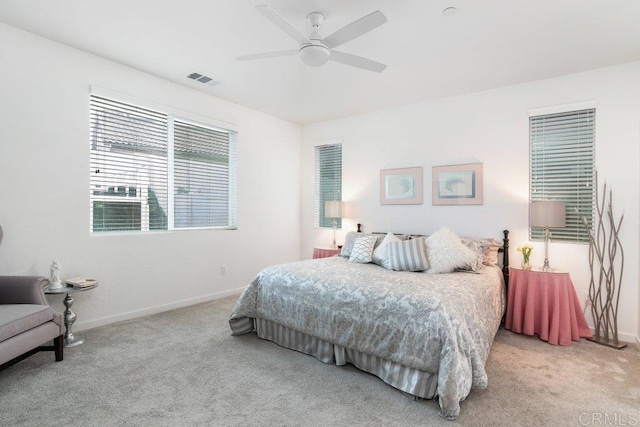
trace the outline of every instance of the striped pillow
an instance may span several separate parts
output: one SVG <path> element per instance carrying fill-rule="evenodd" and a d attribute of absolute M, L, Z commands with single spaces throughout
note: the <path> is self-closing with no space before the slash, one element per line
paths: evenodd
<path fill-rule="evenodd" d="M 426 251 L 425 241 L 421 238 L 414 239 L 397 242 L 390 242 L 387 244 L 388 252 L 389 268 L 396 271 L 423 271 L 429 268 Z"/>

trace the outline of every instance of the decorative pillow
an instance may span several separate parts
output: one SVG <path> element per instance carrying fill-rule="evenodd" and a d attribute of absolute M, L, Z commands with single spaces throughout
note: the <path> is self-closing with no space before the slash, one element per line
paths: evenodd
<path fill-rule="evenodd" d="M 457 268 L 462 268 L 475 262 L 475 253 L 470 249 L 463 245 L 460 239 L 457 235 L 447 228 L 442 228 L 425 240 L 427 248 L 428 261 L 430 266 L 429 273 L 439 274 L 440 273 L 451 273 Z"/>
<path fill-rule="evenodd" d="M 372 233 L 370 234 L 374 236 L 377 238 L 376 242 L 374 246 L 374 251 L 375 249 L 375 248 L 379 247 L 382 242 L 386 236 L 386 234 L 376 233 Z"/>
<path fill-rule="evenodd" d="M 429 267 L 424 239 L 416 238 L 397 242 L 391 242 L 387 243 L 389 268 L 396 271 L 423 271 L 428 269 Z"/>
<path fill-rule="evenodd" d="M 483 260 L 483 264 L 490 266 L 498 266 L 498 254 L 500 249 L 503 248 L 504 244 L 503 242 L 490 238 L 485 240 L 490 241 L 490 245 L 486 252 L 485 252 Z"/>
<path fill-rule="evenodd" d="M 462 244 L 473 251 L 475 255 L 474 261 L 470 264 L 464 267 L 460 268 L 461 271 L 471 271 L 477 273 L 482 272 L 483 266 L 483 262 L 484 256 L 487 250 L 490 246 L 490 241 L 483 239 L 465 238 L 461 238 Z"/>
<path fill-rule="evenodd" d="M 340 255 L 342 256 L 349 257 L 351 254 L 355 240 L 361 237 L 369 235 L 370 234 L 360 233 L 352 231 L 346 234 L 344 243 L 342 247 Z"/>
<path fill-rule="evenodd" d="M 370 263 L 372 260 L 372 254 L 375 244 L 377 240 L 377 237 L 372 235 L 366 235 L 355 240 L 349 259 L 349 263 Z"/>
<path fill-rule="evenodd" d="M 392 233 L 389 232 L 384 238 L 380 244 L 375 248 L 372 255 L 372 259 L 374 263 L 379 265 L 387 269 L 390 269 L 387 244 L 391 242 L 400 242 L 401 240 Z"/>

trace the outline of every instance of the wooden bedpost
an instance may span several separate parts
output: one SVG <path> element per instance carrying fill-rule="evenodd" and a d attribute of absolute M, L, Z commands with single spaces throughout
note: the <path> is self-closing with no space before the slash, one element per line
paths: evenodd
<path fill-rule="evenodd" d="M 504 237 L 503 242 L 503 274 L 506 286 L 508 286 L 509 276 L 509 240 L 508 236 L 509 234 L 509 230 L 503 230 Z"/>
<path fill-rule="evenodd" d="M 506 321 L 506 306 L 508 303 L 508 297 L 509 275 L 509 240 L 508 236 L 509 234 L 509 230 L 503 230 L 504 237 L 503 240 L 503 246 L 502 250 L 503 254 L 503 267 L 502 269 L 505 286 L 505 311 L 502 318 L 501 326 L 504 326 Z"/>

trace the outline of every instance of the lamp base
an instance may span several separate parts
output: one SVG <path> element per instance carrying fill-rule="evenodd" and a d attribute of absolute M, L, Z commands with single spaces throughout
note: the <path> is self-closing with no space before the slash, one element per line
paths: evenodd
<path fill-rule="evenodd" d="M 549 228 L 545 226 L 544 233 L 544 242 L 545 258 L 543 266 L 541 269 L 544 272 L 551 272 L 556 270 L 552 269 L 549 264 L 548 254 L 548 250 L 549 242 L 551 234 Z"/>
<path fill-rule="evenodd" d="M 337 249 L 336 237 L 337 225 L 337 220 L 335 219 L 333 219 L 333 242 L 331 246 L 330 245 L 331 249 Z"/>

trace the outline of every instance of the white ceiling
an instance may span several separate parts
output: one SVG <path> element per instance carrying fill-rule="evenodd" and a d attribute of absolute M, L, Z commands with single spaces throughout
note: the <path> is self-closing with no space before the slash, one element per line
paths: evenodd
<path fill-rule="evenodd" d="M 606 66 L 640 60 L 640 0 L 225 0 L 1 0 L 0 21 L 59 42 L 292 122 L 303 124 L 370 111 L 547 78 Z M 360 70 L 331 61 L 320 68 L 306 66 L 295 56 L 240 62 L 235 56 L 297 48 L 297 43 L 269 21 L 253 7 L 259 4 L 268 4 L 307 35 L 310 31 L 305 18 L 310 11 L 321 11 L 326 17 L 320 33 L 324 36 L 375 10 L 380 10 L 389 18 L 386 24 L 342 46 L 338 49 L 387 64 L 388 68 L 381 74 Z M 194 71 L 211 76 L 223 83 L 213 88 L 185 78 Z M 443 16 L 442 10 L 449 6 L 458 7 L 454 16 Z"/>

